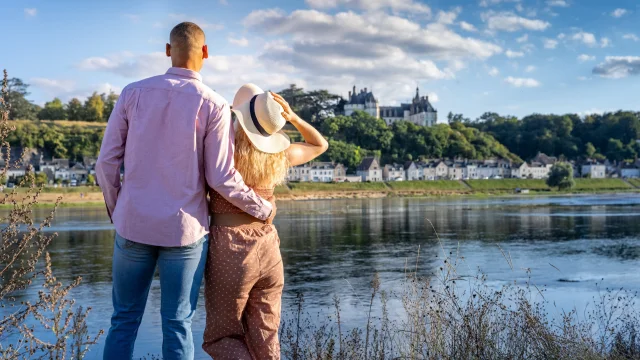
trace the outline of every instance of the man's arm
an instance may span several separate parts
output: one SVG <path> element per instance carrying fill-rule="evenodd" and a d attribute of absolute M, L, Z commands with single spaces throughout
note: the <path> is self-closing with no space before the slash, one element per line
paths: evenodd
<path fill-rule="evenodd" d="M 273 208 L 270 203 L 257 195 L 252 189 L 248 188 L 234 166 L 234 133 L 231 126 L 231 114 L 229 105 L 225 104 L 214 108 L 207 126 L 204 142 L 204 162 L 206 179 L 209 186 L 238 208 L 261 220 L 268 220 Z"/>
<path fill-rule="evenodd" d="M 125 111 L 125 91 L 123 91 L 118 100 L 110 116 L 105 132 L 98 159 L 96 165 L 96 178 L 102 190 L 110 218 L 115 210 L 118 194 L 121 186 L 120 175 L 120 171 L 123 161 L 128 129 L 128 122 Z"/>

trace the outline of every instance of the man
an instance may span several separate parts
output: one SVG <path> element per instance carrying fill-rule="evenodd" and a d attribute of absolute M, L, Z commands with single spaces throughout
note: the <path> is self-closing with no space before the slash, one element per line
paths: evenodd
<path fill-rule="evenodd" d="M 207 256 L 208 210 L 206 198 L 206 185 L 210 186 L 233 204 L 260 220 L 268 220 L 272 210 L 271 204 L 258 196 L 245 185 L 233 162 L 233 137 L 229 104 L 224 99 L 202 83 L 200 71 L 208 53 L 204 32 L 195 24 L 186 22 L 178 25 L 170 32 L 170 44 L 166 44 L 166 54 L 171 58 L 172 66 L 165 74 L 128 85 L 123 91 L 109 119 L 96 169 L 97 179 L 102 189 L 108 211 L 116 230 L 113 260 L 113 300 L 114 310 L 104 352 L 104 359 L 132 359 L 135 340 L 156 266 L 160 275 L 163 341 L 162 350 L 164 359 L 193 359 L 194 347 L 191 330 L 191 320 L 195 311 Z M 121 185 L 120 169 L 124 162 L 125 174 Z"/>

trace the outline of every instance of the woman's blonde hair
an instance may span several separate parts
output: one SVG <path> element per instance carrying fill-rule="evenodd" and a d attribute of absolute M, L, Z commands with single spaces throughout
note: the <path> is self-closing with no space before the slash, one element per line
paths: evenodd
<path fill-rule="evenodd" d="M 249 187 L 264 188 L 271 188 L 284 183 L 286 180 L 289 164 L 285 151 L 274 154 L 266 153 L 259 150 L 251 143 L 248 137 L 242 128 L 238 127 L 235 134 L 235 153 L 234 157 L 235 163 L 235 167 L 242 176 L 245 182 Z"/>

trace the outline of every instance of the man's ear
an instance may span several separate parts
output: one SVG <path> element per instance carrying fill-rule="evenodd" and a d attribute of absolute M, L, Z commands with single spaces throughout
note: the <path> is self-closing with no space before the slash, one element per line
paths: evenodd
<path fill-rule="evenodd" d="M 171 57 L 171 46 L 168 42 L 166 45 L 166 55 L 167 57 Z"/>
<path fill-rule="evenodd" d="M 208 46 L 206 45 L 204 45 L 202 49 L 203 53 L 203 59 L 208 59 L 209 56 L 208 51 Z"/>

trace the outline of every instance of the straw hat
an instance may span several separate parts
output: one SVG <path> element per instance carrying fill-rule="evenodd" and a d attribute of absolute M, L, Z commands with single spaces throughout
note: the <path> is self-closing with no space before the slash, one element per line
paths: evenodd
<path fill-rule="evenodd" d="M 235 126 L 239 125 L 244 130 L 252 144 L 259 150 L 266 153 L 278 153 L 287 149 L 290 145 L 290 139 L 282 130 L 287 121 L 282 115 L 284 111 L 282 107 L 274 98 L 271 93 L 266 93 L 256 85 L 252 84 L 244 84 L 237 92 L 234 98 L 232 110 L 235 115 L 237 120 Z"/>

